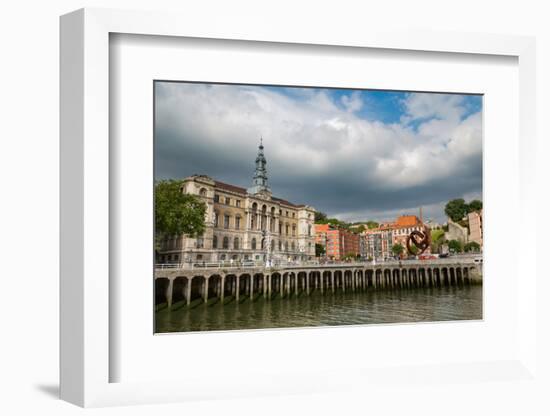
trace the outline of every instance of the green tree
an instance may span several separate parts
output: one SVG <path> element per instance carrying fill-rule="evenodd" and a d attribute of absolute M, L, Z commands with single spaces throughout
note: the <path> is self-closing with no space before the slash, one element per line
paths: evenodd
<path fill-rule="evenodd" d="M 326 223 L 327 219 L 327 215 L 325 213 L 318 211 L 316 211 L 314 215 L 314 219 L 315 223 L 321 224 Z"/>
<path fill-rule="evenodd" d="M 418 248 L 416 246 L 412 245 L 410 245 L 410 250 L 412 255 L 417 255 L 418 253 Z"/>
<path fill-rule="evenodd" d="M 194 195 L 181 193 L 181 181 L 173 180 L 162 180 L 155 183 L 155 230 L 156 246 L 158 248 L 162 239 L 168 236 L 176 236 L 184 234 L 193 237 L 201 235 L 205 229 L 205 221 L 206 205 L 201 199 Z"/>
<path fill-rule="evenodd" d="M 482 202 L 479 200 L 472 200 L 468 205 L 468 212 L 480 211 L 482 208 Z"/>
<path fill-rule="evenodd" d="M 455 253 L 459 253 L 463 251 L 463 247 L 461 242 L 457 240 L 450 240 L 448 243 L 449 250 L 455 252 Z"/>
<path fill-rule="evenodd" d="M 315 245 L 315 249 L 316 255 L 317 257 L 321 257 L 325 255 L 326 251 L 324 246 L 321 244 L 316 243 Z"/>
<path fill-rule="evenodd" d="M 372 229 L 377 228 L 379 227 L 379 223 L 374 221 L 367 221 L 367 225 L 368 229 Z"/>
<path fill-rule="evenodd" d="M 462 198 L 454 199 L 448 202 L 445 207 L 445 214 L 449 217 L 455 222 L 459 221 L 468 213 L 469 207 Z"/>
<path fill-rule="evenodd" d="M 365 225 L 362 224 L 357 227 L 353 228 L 353 232 L 357 233 L 358 234 L 365 231 L 366 229 Z"/>
<path fill-rule="evenodd" d="M 401 255 L 405 250 L 402 244 L 397 243 L 392 246 L 392 253 L 396 256 L 401 256 Z"/>
<path fill-rule="evenodd" d="M 445 243 L 445 234 L 444 230 L 440 229 L 432 229 L 431 232 L 431 249 L 432 253 L 436 253 L 439 252 L 441 244 Z"/>
<path fill-rule="evenodd" d="M 464 251 L 467 252 L 479 252 L 480 250 L 480 245 L 476 242 L 472 241 L 464 245 Z"/>

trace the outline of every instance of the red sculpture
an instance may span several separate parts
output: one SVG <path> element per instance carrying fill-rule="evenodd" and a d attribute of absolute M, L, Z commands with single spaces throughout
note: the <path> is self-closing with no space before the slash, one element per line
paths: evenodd
<path fill-rule="evenodd" d="M 431 243 L 431 233 L 429 228 L 425 224 L 423 227 L 423 231 L 413 230 L 407 238 L 406 243 L 408 253 L 412 255 L 420 255 L 426 251 L 426 249 L 430 247 Z M 411 241 L 418 250 L 415 254 L 411 249 Z"/>

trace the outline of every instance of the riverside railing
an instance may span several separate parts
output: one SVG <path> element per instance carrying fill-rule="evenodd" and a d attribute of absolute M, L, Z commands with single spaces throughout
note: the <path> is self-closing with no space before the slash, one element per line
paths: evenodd
<path fill-rule="evenodd" d="M 458 264 L 480 264 L 482 261 L 481 256 L 454 256 L 446 258 L 403 260 L 393 260 L 373 262 L 330 262 L 308 261 L 284 262 L 277 262 L 267 263 L 262 261 L 234 262 L 212 262 L 180 263 L 162 263 L 154 265 L 156 269 L 180 269 L 193 270 L 197 269 L 201 270 L 206 269 L 252 269 L 263 268 L 267 269 L 278 268 L 326 267 L 327 268 L 352 267 L 370 267 L 374 268 L 381 267 L 405 267 L 413 265 L 426 265 L 431 264 L 435 265 Z"/>

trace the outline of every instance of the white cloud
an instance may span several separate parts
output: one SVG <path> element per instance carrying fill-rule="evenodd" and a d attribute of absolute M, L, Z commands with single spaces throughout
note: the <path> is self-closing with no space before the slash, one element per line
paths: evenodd
<path fill-rule="evenodd" d="M 162 176 L 178 176 L 177 159 L 199 147 L 219 158 L 234 160 L 233 166 L 244 163 L 249 171 L 253 169 L 251 157 L 254 153 L 260 136 L 264 139 L 270 177 L 277 181 L 284 177 L 321 181 L 335 187 L 351 180 L 357 189 L 394 192 L 415 187 L 429 186 L 433 182 L 452 181 L 456 177 L 470 174 L 472 163 L 479 165 L 481 160 L 481 116 L 479 112 L 462 119 L 467 111 L 463 97 L 455 95 L 410 93 L 403 102 L 404 114 L 399 123 L 386 124 L 361 118 L 357 113 L 363 106 L 360 95 L 355 93 L 342 96 L 337 104 L 324 90 L 307 90 L 290 95 L 277 93 L 272 89 L 242 86 L 167 83 L 158 85 L 157 126 L 164 130 L 163 139 L 165 152 L 161 156 L 173 160 L 158 167 Z M 204 166 L 204 173 L 208 174 L 209 166 Z"/>

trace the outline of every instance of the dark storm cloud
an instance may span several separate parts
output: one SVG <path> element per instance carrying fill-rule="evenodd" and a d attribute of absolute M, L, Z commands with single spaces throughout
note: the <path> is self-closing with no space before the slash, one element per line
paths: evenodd
<path fill-rule="evenodd" d="M 157 178 L 181 178 L 194 174 L 205 174 L 222 181 L 245 187 L 251 184 L 259 138 L 263 135 L 270 184 L 274 195 L 298 203 L 307 203 L 319 210 L 346 220 L 391 219 L 391 215 L 414 212 L 422 205 L 428 215 L 443 221 L 442 205 L 449 199 L 466 195 L 481 196 L 482 161 L 481 154 L 481 113 L 467 113 L 471 104 L 462 96 L 435 94 L 408 94 L 396 107 L 398 123 L 386 124 L 372 120 L 375 116 L 357 94 L 340 94 L 338 103 L 333 94 L 317 89 L 284 93 L 273 88 L 225 86 L 177 83 L 156 84 L 155 169 Z"/>

